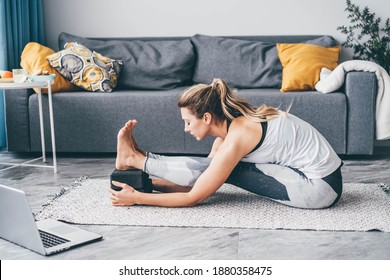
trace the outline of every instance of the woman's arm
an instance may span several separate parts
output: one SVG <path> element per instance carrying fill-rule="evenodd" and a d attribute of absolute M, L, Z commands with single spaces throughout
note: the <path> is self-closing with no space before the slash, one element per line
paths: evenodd
<path fill-rule="evenodd" d="M 122 190 L 118 192 L 110 189 L 112 204 L 116 206 L 127 206 L 139 204 L 144 205 L 151 205 L 169 207 L 177 207 L 194 206 L 203 201 L 214 193 L 226 180 L 238 162 L 240 161 L 241 157 L 237 151 L 238 147 L 233 143 L 232 144 L 221 146 L 219 150 L 213 158 L 209 166 L 198 179 L 192 189 L 186 193 L 146 193 L 138 192 L 128 185 L 114 181 L 113 184 L 122 188 Z"/>
<path fill-rule="evenodd" d="M 209 166 L 198 179 L 192 189 L 186 193 L 144 193 L 136 191 L 126 184 L 113 182 L 114 184 L 123 188 L 121 192 L 110 191 L 112 195 L 111 197 L 113 205 L 122 206 L 139 204 L 172 207 L 193 206 L 202 202 L 214 193 L 226 180 L 240 160 L 254 148 L 261 137 L 261 126 L 256 123 L 256 130 L 250 125 L 245 125 L 240 122 L 233 121 L 229 129 L 229 133 L 221 144 L 213 157 Z M 257 127 L 260 127 L 260 136 L 259 131 Z"/>
<path fill-rule="evenodd" d="M 153 189 L 160 192 L 170 193 L 173 192 L 189 192 L 191 189 L 191 187 L 184 186 L 176 184 L 170 181 L 160 178 L 152 178 L 152 181 Z"/>

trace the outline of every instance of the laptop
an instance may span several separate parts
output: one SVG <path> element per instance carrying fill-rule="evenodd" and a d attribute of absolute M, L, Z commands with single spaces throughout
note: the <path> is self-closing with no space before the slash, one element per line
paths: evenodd
<path fill-rule="evenodd" d="M 43 255 L 49 255 L 102 239 L 101 235 L 84 230 L 53 219 L 48 219 L 39 221 L 35 221 L 27 198 L 23 191 L 2 185 L 0 185 L 0 237 L 21 246 Z"/>

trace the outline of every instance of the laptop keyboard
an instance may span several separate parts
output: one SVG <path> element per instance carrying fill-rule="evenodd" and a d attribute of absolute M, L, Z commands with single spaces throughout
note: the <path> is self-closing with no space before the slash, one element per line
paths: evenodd
<path fill-rule="evenodd" d="M 55 246 L 68 242 L 70 242 L 70 240 L 65 239 L 55 235 L 39 230 L 40 235 L 44 246 L 45 248 L 49 248 Z"/>

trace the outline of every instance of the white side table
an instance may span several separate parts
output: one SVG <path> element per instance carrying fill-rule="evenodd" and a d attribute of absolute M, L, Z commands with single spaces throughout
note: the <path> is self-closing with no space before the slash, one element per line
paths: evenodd
<path fill-rule="evenodd" d="M 51 83 L 50 81 L 38 82 L 28 82 L 28 81 L 21 83 L 0 83 L 0 89 L 4 90 L 4 114 L 6 110 L 5 103 L 5 95 L 7 90 L 12 89 L 23 89 L 38 88 L 39 117 L 40 121 L 41 142 L 42 148 L 42 157 L 27 161 L 19 164 L 11 163 L 0 162 L 0 164 L 7 165 L 11 165 L 11 167 L 6 168 L 2 170 L 4 170 L 13 168 L 19 166 L 25 166 L 46 167 L 53 168 L 55 173 L 57 173 L 57 167 L 56 152 L 55 139 L 54 122 L 52 100 Z M 53 161 L 53 166 L 30 164 L 32 162 L 43 158 L 43 162 L 47 162 L 46 159 L 45 143 L 44 132 L 43 115 L 42 106 L 42 96 L 41 89 L 46 87 L 48 90 L 49 111 L 51 134 L 52 149 Z"/>

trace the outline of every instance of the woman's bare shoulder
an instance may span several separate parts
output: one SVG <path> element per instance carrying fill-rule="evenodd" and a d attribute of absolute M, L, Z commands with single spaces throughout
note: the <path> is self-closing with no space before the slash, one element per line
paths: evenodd
<path fill-rule="evenodd" d="M 233 132 L 240 131 L 249 131 L 247 132 L 253 131 L 253 130 L 257 132 L 257 131 L 261 130 L 261 125 L 259 125 L 259 122 L 255 122 L 243 116 L 242 116 L 235 118 L 231 123 L 229 130 L 230 133 L 231 128 Z"/>
<path fill-rule="evenodd" d="M 242 148 L 245 152 L 247 151 L 248 153 L 257 145 L 260 140 L 262 136 L 263 130 L 262 132 L 262 127 L 259 122 L 252 121 L 245 117 L 238 117 L 233 120 L 230 126 L 226 140 L 231 143 L 234 143 Z"/>

